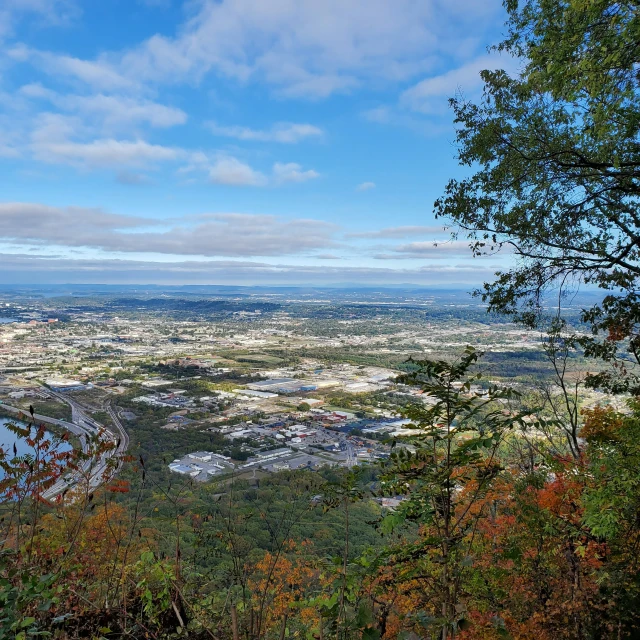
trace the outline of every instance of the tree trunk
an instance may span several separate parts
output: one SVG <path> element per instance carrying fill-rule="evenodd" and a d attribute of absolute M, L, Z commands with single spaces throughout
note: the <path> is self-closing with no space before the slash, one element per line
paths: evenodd
<path fill-rule="evenodd" d="M 286 631 L 286 627 L 288 618 L 288 614 L 285 614 L 283 617 L 282 625 L 279 638 L 281 639 L 279 640 L 284 640 Z"/>
<path fill-rule="evenodd" d="M 237 615 L 237 610 L 235 604 L 231 604 L 231 622 L 232 628 L 233 640 L 239 640 L 238 620 Z"/>

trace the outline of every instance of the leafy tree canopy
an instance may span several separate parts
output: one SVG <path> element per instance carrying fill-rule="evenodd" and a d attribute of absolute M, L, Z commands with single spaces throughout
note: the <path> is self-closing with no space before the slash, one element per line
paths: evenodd
<path fill-rule="evenodd" d="M 514 266 L 497 273 L 495 282 L 485 284 L 482 294 L 492 310 L 510 315 L 531 327 L 540 324 L 545 293 L 553 289 L 567 290 L 581 283 L 607 290 L 603 302 L 584 312 L 584 320 L 590 323 L 596 336 L 604 332 L 607 341 L 582 341 L 589 354 L 615 360 L 622 341 L 636 360 L 640 362 L 640 299 L 638 289 L 640 274 L 640 214 L 638 207 L 640 192 L 640 71 L 640 3 L 635 0 L 506 0 L 509 34 L 496 50 L 520 61 L 520 72 L 512 77 L 504 71 L 483 71 L 484 93 L 478 104 L 459 97 L 451 101 L 458 127 L 457 138 L 460 164 L 474 168 L 469 178 L 450 181 L 443 197 L 436 202 L 436 213 L 458 226 L 470 241 L 475 255 L 487 255 L 506 247 L 515 253 Z M 600 376 L 599 385 L 613 380 Z"/>

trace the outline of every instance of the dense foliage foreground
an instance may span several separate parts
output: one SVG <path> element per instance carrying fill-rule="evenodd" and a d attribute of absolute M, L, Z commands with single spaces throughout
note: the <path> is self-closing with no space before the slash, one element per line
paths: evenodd
<path fill-rule="evenodd" d="M 1 481 L 0 637 L 116 638 L 330 638 L 637 638 L 640 621 L 640 408 L 633 400 L 627 413 L 599 407 L 581 413 L 580 450 L 572 457 L 556 438 L 554 421 L 524 410 L 517 392 L 489 385 L 479 390 L 473 368 L 479 354 L 469 348 L 457 362 L 415 361 L 402 380 L 422 387 L 430 400 L 406 410 L 417 429 L 406 447 L 399 441 L 390 460 L 381 467 L 339 473 L 284 472 L 250 483 L 228 479 L 217 486 L 163 485 L 147 477 L 144 459 L 128 462 L 138 469 L 133 483 L 107 478 L 104 487 L 94 493 L 78 489 L 50 501 L 41 494 L 70 468 L 84 466 L 72 456 L 56 453 L 56 443 L 42 430 L 15 428 L 33 447 L 33 454 L 17 456 L 5 451 L 0 459 L 5 478 Z M 405 498 L 396 509 L 382 512 L 372 500 L 378 494 Z"/>

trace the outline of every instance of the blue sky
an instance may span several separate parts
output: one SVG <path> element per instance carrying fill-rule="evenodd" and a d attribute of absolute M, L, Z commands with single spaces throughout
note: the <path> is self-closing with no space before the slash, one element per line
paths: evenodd
<path fill-rule="evenodd" d="M 431 212 L 449 177 L 462 175 L 455 162 L 454 131 L 447 99 L 458 91 L 471 98 L 479 97 L 481 68 L 512 67 L 514 62 L 487 53 L 487 46 L 500 40 L 504 18 L 499 0 L 3 0 L 0 4 L 0 243 L 2 282 L 305 284 L 309 283 L 424 284 L 478 283 L 498 267 L 496 259 L 472 260 L 464 242 L 450 242 Z"/>

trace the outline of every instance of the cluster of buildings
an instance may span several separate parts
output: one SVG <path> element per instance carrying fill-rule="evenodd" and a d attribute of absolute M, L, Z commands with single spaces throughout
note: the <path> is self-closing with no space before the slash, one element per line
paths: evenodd
<path fill-rule="evenodd" d="M 50 399 L 51 395 L 44 389 L 38 386 L 33 386 L 26 384 L 22 384 L 18 385 L 14 383 L 10 383 L 5 377 L 0 376 L 0 394 L 4 395 L 10 400 L 19 400 L 27 398 L 46 400 Z"/>
<path fill-rule="evenodd" d="M 229 457 L 201 452 L 197 452 L 174 462 L 169 466 L 172 471 L 189 475 L 203 481 L 214 475 L 235 469 L 241 471 L 260 470 L 270 472 L 303 468 L 313 470 L 326 466 L 352 466 L 388 457 L 389 451 L 386 445 L 349 433 L 348 422 L 342 421 L 342 431 L 320 425 L 314 427 L 301 423 L 288 424 L 286 419 L 275 421 L 267 419 L 257 423 L 243 423 L 238 425 L 209 429 L 221 432 L 232 445 L 250 453 L 246 461 L 232 467 Z M 214 456 L 214 466 L 201 466 L 209 461 L 206 456 Z M 219 458 L 224 459 L 226 464 L 220 463 Z M 398 428 L 395 422 L 391 428 Z"/>
<path fill-rule="evenodd" d="M 286 378 L 268 379 L 246 385 L 247 389 L 257 392 L 269 392 L 277 394 L 286 394 L 291 393 L 316 391 L 319 385 L 303 380 L 299 380 L 284 377 Z"/>
<path fill-rule="evenodd" d="M 246 385 L 248 389 L 283 394 L 321 390 L 341 389 L 348 392 L 357 393 L 383 390 L 392 385 L 394 378 L 398 375 L 395 371 L 379 367 L 358 367 L 347 363 L 337 364 L 328 367 L 319 362 L 308 361 L 293 368 L 281 368 L 262 372 L 269 377 L 265 380 Z"/>
<path fill-rule="evenodd" d="M 205 481 L 209 479 L 213 476 L 229 472 L 235 468 L 229 457 L 216 453 L 204 451 L 197 451 L 175 460 L 169 464 L 169 469 L 173 472 L 192 477 L 200 481 Z"/>
<path fill-rule="evenodd" d="M 240 472 L 255 470 L 270 472 L 276 472 L 286 470 L 305 469 L 316 470 L 324 466 L 330 466 L 338 463 L 319 456 L 303 452 L 299 452 L 287 447 L 274 449 L 257 452 L 244 463 L 235 465 L 227 456 L 210 452 L 201 451 L 195 452 L 174 461 L 168 465 L 171 472 L 192 477 L 198 481 L 204 482 L 216 476 L 236 470 Z"/>
<path fill-rule="evenodd" d="M 89 383 L 85 384 L 77 380 L 61 378 L 54 378 L 52 379 L 47 379 L 45 382 L 48 387 L 54 391 L 58 392 L 81 391 L 92 388 L 93 384 Z"/>
<path fill-rule="evenodd" d="M 172 389 L 165 392 L 158 393 L 151 395 L 145 395 L 133 398 L 132 402 L 143 403 L 157 407 L 165 407 L 178 409 L 194 407 L 195 403 L 193 399 L 186 395 L 186 390 L 176 389 Z"/>

